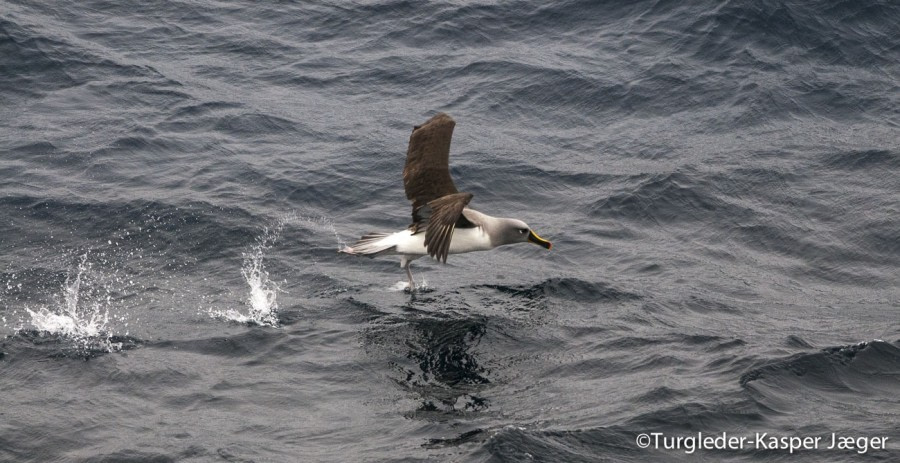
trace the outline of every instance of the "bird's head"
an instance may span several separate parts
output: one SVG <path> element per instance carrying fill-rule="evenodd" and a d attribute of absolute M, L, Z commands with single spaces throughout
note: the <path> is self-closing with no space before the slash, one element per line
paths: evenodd
<path fill-rule="evenodd" d="M 501 239 L 499 244 L 511 244 L 523 242 L 530 242 L 538 245 L 550 250 L 552 247 L 552 243 L 542 238 L 538 235 L 523 221 L 515 219 L 505 219 L 502 224 L 500 236 Z"/>

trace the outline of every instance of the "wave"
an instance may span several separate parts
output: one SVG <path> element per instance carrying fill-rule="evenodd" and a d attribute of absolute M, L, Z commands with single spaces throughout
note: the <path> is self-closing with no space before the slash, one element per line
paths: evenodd
<path fill-rule="evenodd" d="M 487 432 L 483 435 L 476 434 L 467 439 L 478 438 L 483 442 L 473 454 L 474 458 L 483 461 L 561 461 L 581 463 L 602 461 L 641 462 L 648 461 L 646 452 L 634 452 L 634 440 L 636 433 L 615 426 L 573 430 L 552 430 L 532 429 L 528 426 L 509 425 Z M 678 461 L 667 455 L 664 461 Z"/>
<path fill-rule="evenodd" d="M 457 6 L 448 4 L 425 13 L 406 2 L 392 2 L 346 8 L 321 8 L 312 13 L 308 26 L 345 23 L 365 18 L 360 32 L 365 38 L 351 53 L 379 52 L 391 44 L 411 50 L 416 56 L 378 55 L 347 75 L 336 78 L 316 72 L 311 81 L 313 86 L 338 88 L 354 93 L 407 96 L 411 87 L 428 94 L 451 90 L 453 108 L 460 107 L 479 113 L 502 113 L 507 117 L 523 117 L 541 107 L 545 115 L 572 124 L 587 124 L 583 113 L 613 121 L 628 115 L 658 117 L 717 108 L 712 124 L 751 125 L 815 116 L 853 120 L 890 115 L 896 119 L 896 85 L 886 84 L 880 68 L 893 64 L 892 38 L 900 31 L 891 17 L 898 15 L 898 7 L 889 2 L 833 0 L 813 6 L 780 1 L 679 3 L 664 1 L 598 3 L 575 0 L 531 7 L 489 4 Z M 508 41 L 523 42 L 521 49 L 515 48 L 498 58 L 466 59 L 460 54 L 445 54 L 446 47 L 503 47 Z M 576 39 L 589 45 L 584 54 L 564 58 L 552 53 L 529 53 L 530 47 L 544 45 L 551 39 L 565 44 Z M 848 82 L 842 77 L 847 66 L 873 70 L 865 85 Z M 637 58 L 663 56 L 646 66 L 628 62 L 616 67 L 605 65 L 623 55 Z M 815 62 L 823 67 L 798 79 L 791 78 L 798 63 Z M 424 29 L 419 26 L 424 20 L 433 26 Z"/>
<path fill-rule="evenodd" d="M 825 64 L 857 65 L 888 64 L 890 53 L 890 37 L 894 37 L 898 30 L 896 22 L 889 20 L 900 12 L 898 6 L 890 1 L 870 0 L 865 1 L 833 0 L 818 4 L 791 3 L 779 0 L 762 1 L 731 1 L 709 9 L 693 18 L 686 29 L 693 32 L 675 48 L 680 52 L 690 52 L 693 56 L 706 61 L 727 62 L 743 50 L 756 50 L 771 56 L 780 56 L 789 62 L 799 60 L 819 62 Z"/>
<path fill-rule="evenodd" d="M 823 160 L 823 164 L 826 168 L 844 171 L 870 170 L 893 169 L 900 169 L 900 152 L 896 151 L 872 149 L 873 150 L 857 150 L 846 152 L 837 152 L 825 156 Z"/>
<path fill-rule="evenodd" d="M 89 48 L 89 42 L 74 39 L 70 36 L 52 32 L 42 27 L 17 23 L 0 17 L 0 46 L 4 49 L 6 63 L 17 71 L 4 74 L 0 94 L 12 101 L 18 101 L 31 98 L 39 98 L 51 92 L 87 84 L 93 81 L 122 79 L 129 81 L 144 79 L 156 82 L 161 76 L 150 67 L 115 61 L 98 49 Z"/>
<path fill-rule="evenodd" d="M 551 278 L 534 285 L 517 287 L 501 285 L 482 285 L 478 287 L 490 288 L 513 297 L 520 297 L 530 300 L 542 298 L 550 298 L 574 301 L 593 302 L 605 302 L 637 300 L 642 298 L 637 294 L 615 288 L 606 283 L 589 281 L 569 277 L 571 278 Z"/>
<path fill-rule="evenodd" d="M 482 316 L 422 316 L 399 319 L 390 317 L 363 331 L 363 343 L 370 354 L 382 357 L 389 363 L 391 381 L 417 399 L 415 408 L 406 412 L 407 417 L 426 420 L 469 412 L 483 412 L 490 408 L 491 402 L 483 395 L 483 391 L 491 387 L 495 383 L 494 373 L 478 347 L 482 340 L 489 333 L 488 319 Z"/>
<path fill-rule="evenodd" d="M 741 386 L 764 399 L 770 397 L 780 398 L 786 395 L 793 395 L 801 391 L 828 396 L 835 396 L 848 393 L 876 395 L 893 394 L 900 379 L 900 346 L 883 341 L 877 340 L 858 344 L 826 348 L 814 353 L 801 353 L 784 359 L 776 360 L 755 368 L 742 375 L 740 379 Z"/>
<path fill-rule="evenodd" d="M 719 222 L 724 220 L 731 223 L 748 220 L 755 216 L 755 212 L 750 208 L 725 199 L 716 194 L 717 189 L 707 181 L 696 178 L 695 174 L 679 172 L 652 175 L 644 174 L 629 178 L 631 183 L 637 182 L 637 186 L 596 201 L 588 207 L 588 212 L 594 216 L 660 223 L 685 222 Z"/>

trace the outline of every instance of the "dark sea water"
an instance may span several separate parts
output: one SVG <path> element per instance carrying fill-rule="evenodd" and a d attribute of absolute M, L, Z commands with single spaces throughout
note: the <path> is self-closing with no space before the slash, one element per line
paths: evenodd
<path fill-rule="evenodd" d="M 0 1 L 0 462 L 597 461 L 900 461 L 900 3 L 886 0 L 762 1 L 477 1 L 247 2 L 203 0 Z M 492 215 L 518 217 L 554 243 L 552 252 L 527 244 L 450 257 L 447 266 L 420 258 L 412 268 L 428 289 L 410 296 L 396 258 L 360 259 L 335 252 L 368 231 L 400 231 L 410 220 L 401 177 L 410 130 L 440 110 L 457 119 L 450 161 L 458 189 L 475 194 L 471 207 Z M 639 448 L 641 433 L 677 437 L 750 436 L 739 449 Z M 761 448 L 752 441 L 757 432 L 776 437 L 823 437 L 818 449 Z M 832 435 L 887 439 L 885 449 L 828 449 Z"/>

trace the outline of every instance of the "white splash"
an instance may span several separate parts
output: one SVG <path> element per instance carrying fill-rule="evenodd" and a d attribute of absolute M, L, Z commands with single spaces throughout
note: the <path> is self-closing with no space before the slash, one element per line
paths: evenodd
<path fill-rule="evenodd" d="M 408 289 L 409 285 L 410 284 L 406 281 L 399 281 L 395 283 L 395 284 L 388 288 L 388 291 L 395 292 L 403 291 Z"/>
<path fill-rule="evenodd" d="M 294 211 L 282 215 L 272 229 L 266 228 L 258 238 L 250 253 L 243 253 L 243 262 L 241 273 L 249 287 L 249 293 L 246 299 L 247 308 L 246 312 L 232 308 L 223 310 L 206 309 L 207 314 L 212 317 L 243 323 L 278 327 L 278 308 L 277 297 L 279 292 L 285 292 L 271 278 L 265 267 L 265 255 L 273 248 L 287 225 L 310 225 L 315 229 L 324 230 L 334 236 L 337 243 L 337 249 L 341 249 L 347 245 L 337 231 L 332 219 L 324 216 L 303 215 Z M 313 258 L 312 265 L 318 266 L 318 262 Z M 319 269 L 323 274 L 327 275 L 324 270 Z"/>
<path fill-rule="evenodd" d="M 387 289 L 388 291 L 395 292 L 405 291 L 409 290 L 409 281 L 399 281 Z M 426 291 L 430 289 L 426 280 L 423 277 L 420 284 L 415 284 L 415 291 Z"/>
<path fill-rule="evenodd" d="M 280 290 L 277 284 L 269 279 L 269 275 L 264 266 L 264 258 L 267 250 L 273 246 L 279 237 L 285 222 L 281 220 L 273 230 L 265 229 L 263 235 L 259 237 L 251 253 L 243 253 L 244 260 L 241 272 L 250 289 L 247 301 L 249 311 L 246 314 L 234 309 L 220 310 L 208 310 L 209 315 L 215 318 L 222 318 L 240 323 L 246 323 L 267 326 L 278 326 L 277 310 L 278 312 L 277 295 Z"/>
<path fill-rule="evenodd" d="M 109 307 L 112 303 L 108 290 L 105 299 L 94 294 L 90 288 L 86 290 L 82 289 L 83 279 L 88 278 L 92 271 L 87 252 L 82 256 L 73 279 L 71 274 L 67 275 L 63 288 L 63 306 L 56 309 L 41 307 L 36 310 L 24 309 L 31 317 L 30 324 L 42 335 L 53 335 L 65 337 L 75 342 L 77 346 L 85 350 L 94 350 L 110 352 L 118 351 L 123 347 L 121 342 L 112 342 L 109 326 Z M 88 302 L 86 305 L 83 296 L 87 296 Z"/>
<path fill-rule="evenodd" d="M 263 255 L 261 252 L 252 256 L 249 261 L 250 265 L 245 265 L 242 269 L 242 274 L 250 287 L 250 294 L 248 300 L 250 308 L 250 316 L 264 324 L 276 325 L 278 320 L 275 317 L 278 308 L 276 299 L 279 288 L 274 282 L 270 281 L 268 275 L 263 266 Z"/>
<path fill-rule="evenodd" d="M 348 246 L 337 231 L 334 222 L 331 218 L 324 216 L 316 216 L 299 214 L 296 212 L 292 212 L 284 215 L 278 225 L 283 226 L 287 224 L 293 224 L 304 223 L 324 230 L 331 233 L 337 242 L 337 250 L 343 249 Z"/>

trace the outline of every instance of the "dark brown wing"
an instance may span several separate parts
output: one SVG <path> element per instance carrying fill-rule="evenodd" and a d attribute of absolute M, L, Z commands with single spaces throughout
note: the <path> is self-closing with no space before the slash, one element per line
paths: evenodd
<path fill-rule="evenodd" d="M 425 232 L 425 238 L 424 242 L 427 254 L 440 261 L 446 262 L 453 233 L 457 225 L 468 226 L 473 225 L 462 214 L 463 210 L 473 197 L 471 193 L 455 193 L 430 201 L 426 206 L 430 211 Z"/>
<path fill-rule="evenodd" d="M 449 153 L 452 134 L 455 124 L 454 120 L 449 116 L 443 113 L 438 113 L 422 125 L 415 127 L 410 138 L 406 162 L 403 172 L 404 187 L 406 192 L 407 198 L 413 201 L 413 218 L 416 223 L 416 211 L 431 201 L 458 192 L 450 175 L 449 166 Z"/>

